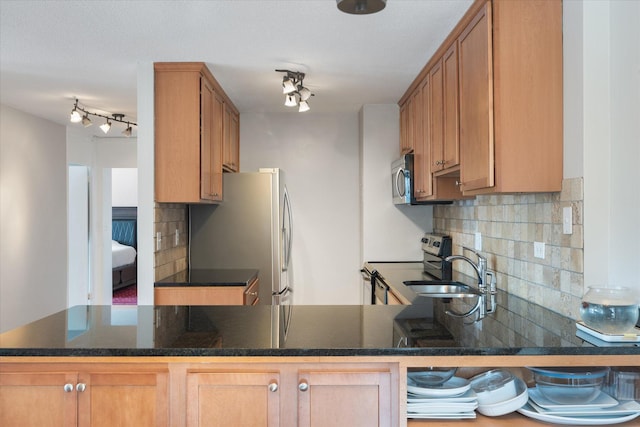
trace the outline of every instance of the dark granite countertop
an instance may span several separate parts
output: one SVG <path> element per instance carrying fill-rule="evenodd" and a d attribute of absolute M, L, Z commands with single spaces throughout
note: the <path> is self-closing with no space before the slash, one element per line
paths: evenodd
<path fill-rule="evenodd" d="M 154 287 L 194 286 L 245 286 L 258 276 L 258 269 L 192 269 L 183 271 L 154 283 Z"/>
<path fill-rule="evenodd" d="M 581 355 L 640 355 L 640 343 L 609 343 L 601 341 L 577 330 L 575 321 L 521 298 L 499 291 L 497 297 L 497 311 L 480 321 L 450 317 L 444 314 L 443 300 L 419 297 L 398 285 L 403 280 L 418 280 L 422 275 L 419 263 L 394 263 L 390 266 L 378 265 L 385 279 L 410 301 L 411 305 L 377 305 L 211 306 L 76 306 L 0 335 L 0 356 L 382 356 Z M 212 270 L 222 274 L 222 284 L 245 283 L 256 270 Z M 192 280 L 188 282 L 163 281 L 163 283 L 204 283 Z M 242 278 L 232 277 L 231 271 L 237 272 Z M 398 343 L 408 345 L 399 349 Z"/>
<path fill-rule="evenodd" d="M 445 325 L 424 314 L 432 308 L 418 303 L 408 306 L 367 306 L 351 305 L 329 306 L 103 306 L 77 306 L 0 335 L 0 356 L 369 356 L 486 355 L 590 355 L 601 354 L 640 355 L 640 348 L 636 345 L 597 346 L 576 336 L 575 322 L 557 316 L 547 317 L 542 313 L 541 324 L 534 327 L 520 323 L 521 330 L 517 331 L 502 323 L 505 317 L 487 318 L 476 324 L 464 325 L 460 319 L 446 319 L 450 323 Z M 399 330 L 414 337 L 409 348 L 396 348 Z M 518 336 L 506 344 L 500 336 Z M 291 321 L 285 337 L 284 325 L 290 315 Z M 528 311 L 544 309 L 537 307 Z"/>

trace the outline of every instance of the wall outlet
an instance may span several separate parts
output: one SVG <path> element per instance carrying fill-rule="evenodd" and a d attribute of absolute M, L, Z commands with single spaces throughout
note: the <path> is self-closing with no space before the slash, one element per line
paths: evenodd
<path fill-rule="evenodd" d="M 474 249 L 478 251 L 481 251 L 482 249 L 482 236 L 480 232 L 476 232 L 475 234 L 475 238 Z"/>
<path fill-rule="evenodd" d="M 534 242 L 534 257 L 544 259 L 545 257 L 545 243 L 543 242 Z"/>
<path fill-rule="evenodd" d="M 568 207 L 563 207 L 562 214 L 563 234 L 572 234 L 572 207 L 570 206 Z"/>
<path fill-rule="evenodd" d="M 161 232 L 157 232 L 156 237 L 156 251 L 160 251 L 161 249 L 162 237 Z"/>

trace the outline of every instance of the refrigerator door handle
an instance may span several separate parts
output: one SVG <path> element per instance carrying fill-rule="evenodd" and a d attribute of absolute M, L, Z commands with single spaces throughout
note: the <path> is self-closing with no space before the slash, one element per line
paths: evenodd
<path fill-rule="evenodd" d="M 288 193 L 287 187 L 285 185 L 284 190 L 284 198 L 283 203 L 285 212 L 283 214 L 282 227 L 283 249 L 283 260 L 282 271 L 287 271 L 289 266 L 290 260 L 292 240 L 293 222 L 293 217 L 292 210 Z M 288 229 L 286 226 L 286 219 L 288 219 Z"/>

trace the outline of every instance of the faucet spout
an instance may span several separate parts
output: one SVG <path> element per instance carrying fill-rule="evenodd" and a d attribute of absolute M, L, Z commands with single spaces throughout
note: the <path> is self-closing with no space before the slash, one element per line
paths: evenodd
<path fill-rule="evenodd" d="M 478 283 L 479 287 L 485 287 L 485 277 L 484 279 L 486 268 L 486 260 L 479 257 L 479 262 L 476 264 L 469 258 L 463 255 L 451 255 L 443 259 L 447 262 L 451 262 L 455 260 L 462 260 L 470 264 L 475 271 L 478 277 Z"/>

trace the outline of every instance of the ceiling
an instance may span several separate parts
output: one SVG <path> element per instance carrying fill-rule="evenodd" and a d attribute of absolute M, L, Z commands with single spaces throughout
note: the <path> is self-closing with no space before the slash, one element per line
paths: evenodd
<path fill-rule="evenodd" d="M 0 103 L 67 126 L 74 98 L 89 110 L 104 114 L 123 113 L 131 120 L 136 120 L 136 86 L 138 65 L 164 61 L 205 61 L 240 112 L 290 112 L 298 110 L 285 107 L 281 87 L 283 74 L 273 71 L 282 68 L 307 73 L 304 84 L 316 95 L 310 99 L 311 112 L 357 112 L 363 104 L 395 103 L 471 4 L 473 0 L 388 0 L 385 10 L 371 15 L 350 15 L 338 11 L 335 0 L 284 0 L 142 1 L 0 0 Z"/>

